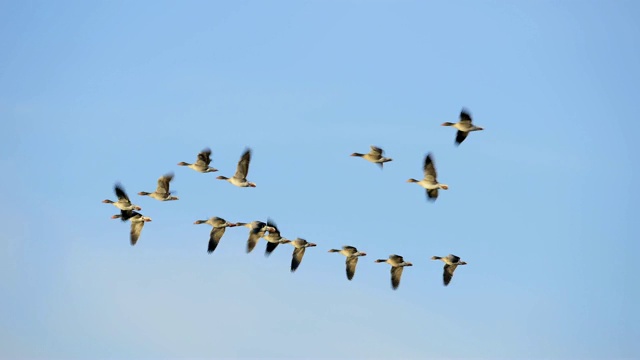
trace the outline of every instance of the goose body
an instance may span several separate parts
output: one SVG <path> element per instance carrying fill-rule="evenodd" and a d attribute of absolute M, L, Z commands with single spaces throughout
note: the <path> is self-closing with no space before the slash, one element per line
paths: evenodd
<path fill-rule="evenodd" d="M 160 201 L 167 201 L 178 200 L 178 197 L 171 195 L 170 190 L 170 183 L 174 176 L 173 172 L 168 174 L 164 175 L 159 178 L 157 182 L 157 186 L 156 190 L 152 193 L 146 192 L 139 192 L 138 195 L 144 196 L 148 196 Z"/>
<path fill-rule="evenodd" d="M 393 290 L 396 290 L 399 286 L 404 266 L 413 266 L 412 263 L 404 261 L 403 257 L 398 255 L 393 254 L 387 259 L 379 259 L 374 261 L 377 263 L 388 263 L 391 267 L 391 285 Z"/>
<path fill-rule="evenodd" d="M 315 247 L 316 245 L 315 243 L 311 243 L 305 240 L 306 239 L 297 238 L 294 240 L 284 240 L 283 243 L 289 243 L 294 246 L 294 250 L 292 256 L 292 260 L 290 270 L 291 268 L 291 272 L 295 272 L 299 266 L 302 260 L 305 253 L 305 249 L 308 247 Z"/>
<path fill-rule="evenodd" d="M 354 276 L 359 256 L 366 256 L 366 253 L 358 251 L 356 247 L 350 246 L 343 246 L 341 250 L 337 249 L 331 249 L 328 251 L 333 253 L 338 252 L 346 257 L 346 275 L 348 280 L 352 280 Z"/>
<path fill-rule="evenodd" d="M 103 203 L 108 203 L 113 205 L 121 210 L 141 210 L 141 207 L 131 203 L 129 198 L 121 184 L 117 183 L 114 187 L 115 194 L 118 200 L 114 202 L 114 201 L 107 199 L 103 200 Z"/>
<path fill-rule="evenodd" d="M 438 189 L 448 190 L 448 185 L 438 182 L 437 177 L 437 172 L 433 161 L 433 157 L 430 152 L 425 158 L 423 168 L 424 176 L 422 180 L 418 180 L 411 178 L 406 181 L 409 182 L 416 183 L 422 187 L 426 190 L 427 199 L 431 201 L 435 201 L 438 196 Z"/>
<path fill-rule="evenodd" d="M 233 177 L 229 178 L 224 176 L 218 176 L 217 179 L 222 180 L 226 180 L 232 184 L 239 187 L 256 187 L 256 184 L 247 180 L 247 174 L 248 174 L 251 157 L 251 149 L 246 149 L 242 156 L 237 165 L 237 169 Z"/>
<path fill-rule="evenodd" d="M 236 226 L 243 226 L 249 228 L 249 236 L 247 241 L 247 245 L 246 252 L 248 253 L 252 252 L 260 238 L 263 237 L 266 231 L 276 231 L 276 228 L 270 227 L 265 223 L 261 221 L 254 221 L 249 223 L 236 223 Z"/>
<path fill-rule="evenodd" d="M 452 254 L 450 254 L 445 257 L 434 256 L 430 259 L 435 260 L 440 260 L 445 263 L 443 271 L 443 283 L 445 287 L 451 282 L 455 269 L 460 265 L 466 265 L 466 262 L 460 260 L 460 257 L 456 256 Z"/>
<path fill-rule="evenodd" d="M 115 219 L 119 218 L 123 221 L 129 220 L 131 224 L 130 235 L 130 242 L 133 247 L 136 244 L 140 236 L 145 222 L 149 222 L 153 220 L 152 219 L 132 210 L 121 210 L 121 213 L 118 215 L 113 215 L 112 218 Z"/>
<path fill-rule="evenodd" d="M 208 165 L 212 162 L 210 156 L 212 152 L 209 148 L 205 148 L 197 155 L 197 159 L 195 163 L 191 164 L 184 162 L 177 163 L 180 166 L 186 166 L 192 169 L 201 173 L 205 173 L 214 172 L 218 171 L 218 170 Z"/>
<path fill-rule="evenodd" d="M 358 153 L 352 153 L 350 156 L 361 157 L 370 162 L 377 164 L 382 168 L 384 163 L 392 161 L 394 159 L 388 158 L 383 156 L 384 150 L 378 147 L 371 145 L 369 153 L 364 154 Z"/>
<path fill-rule="evenodd" d="M 458 130 L 456 134 L 455 144 L 460 145 L 466 138 L 470 132 L 475 131 L 480 131 L 484 128 L 473 125 L 472 121 L 472 117 L 466 109 L 462 109 L 460 115 L 459 122 L 455 123 L 448 122 L 444 122 L 441 126 L 450 126 L 455 128 Z"/>
<path fill-rule="evenodd" d="M 212 231 L 211 229 L 210 235 L 207 252 L 212 253 L 216 248 L 225 232 L 227 227 L 234 227 L 237 225 L 228 222 L 220 217 L 212 217 L 207 220 L 198 220 L 193 223 L 196 224 L 207 224 L 212 226 Z"/>

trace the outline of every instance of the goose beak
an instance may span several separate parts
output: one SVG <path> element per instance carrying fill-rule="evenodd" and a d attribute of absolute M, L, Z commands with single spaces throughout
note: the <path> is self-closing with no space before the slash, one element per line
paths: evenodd
<path fill-rule="evenodd" d="M 143 209 L 139 206 L 136 206 L 135 209 L 139 211 Z"/>
<path fill-rule="evenodd" d="M 227 227 L 234 227 L 237 225 L 234 223 L 227 223 Z"/>
<path fill-rule="evenodd" d="M 309 243 L 309 247 L 313 247 L 318 246 L 314 243 Z"/>

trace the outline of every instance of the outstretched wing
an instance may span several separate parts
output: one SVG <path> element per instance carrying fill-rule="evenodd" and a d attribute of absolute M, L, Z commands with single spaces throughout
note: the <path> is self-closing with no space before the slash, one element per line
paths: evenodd
<path fill-rule="evenodd" d="M 296 270 L 299 266 L 303 258 L 305 251 L 306 247 L 302 247 L 300 248 L 296 248 L 293 252 L 292 260 L 291 265 L 291 272 L 295 272 Z"/>
<path fill-rule="evenodd" d="M 226 230 L 226 227 L 213 227 L 210 233 L 210 237 L 208 245 L 208 253 L 212 253 L 215 250 L 219 243 L 222 237 Z"/>
<path fill-rule="evenodd" d="M 236 172 L 234 175 L 235 178 L 240 179 L 246 179 L 249 170 L 249 166 L 251 158 L 251 149 L 246 149 L 238 163 Z"/>
<path fill-rule="evenodd" d="M 137 242 L 141 234 L 144 225 L 144 221 L 132 221 L 131 223 L 130 238 L 130 242 L 132 246 L 136 245 Z"/>
<path fill-rule="evenodd" d="M 125 201 L 130 203 L 130 200 L 121 184 L 120 185 L 119 183 L 114 186 L 114 190 L 118 200 L 125 200 Z"/>
<path fill-rule="evenodd" d="M 424 179 L 431 181 L 436 181 L 437 175 L 437 174 L 434 163 L 432 154 L 428 153 L 426 157 L 425 157 L 423 169 L 424 175 Z"/>
<path fill-rule="evenodd" d="M 443 274 L 443 282 L 444 286 L 446 286 L 451 282 L 454 272 L 457 267 L 457 265 L 453 265 L 445 264 Z"/>
<path fill-rule="evenodd" d="M 466 138 L 468 134 L 468 132 L 465 132 L 458 130 L 456 134 L 455 144 L 458 145 L 460 145 Z"/>
<path fill-rule="evenodd" d="M 170 192 L 170 185 L 169 185 L 175 174 L 171 173 L 162 176 L 158 179 L 156 192 L 159 194 L 169 194 Z"/>
<path fill-rule="evenodd" d="M 346 273 L 348 280 L 352 280 L 352 277 L 353 279 L 355 273 L 356 267 L 358 261 L 358 257 L 356 256 L 351 256 L 346 258 Z"/>
<path fill-rule="evenodd" d="M 399 287 L 402 274 L 403 270 L 404 267 L 401 266 L 391 267 L 391 280 L 392 288 L 395 290 Z"/>

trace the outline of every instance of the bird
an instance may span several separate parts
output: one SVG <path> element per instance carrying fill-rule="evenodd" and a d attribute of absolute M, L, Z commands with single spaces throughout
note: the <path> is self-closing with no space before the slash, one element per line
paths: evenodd
<path fill-rule="evenodd" d="M 384 162 L 389 162 L 394 159 L 383 157 L 384 150 L 378 147 L 371 145 L 370 148 L 370 152 L 366 154 L 356 153 L 352 153 L 350 156 L 361 157 L 368 161 L 379 165 L 382 170 Z"/>
<path fill-rule="evenodd" d="M 115 183 L 114 190 L 118 200 L 114 202 L 113 200 L 106 199 L 101 202 L 112 204 L 116 207 L 121 210 L 143 210 L 140 206 L 133 204 L 131 202 L 123 187 L 120 183 Z"/>
<path fill-rule="evenodd" d="M 413 266 L 413 264 L 409 262 L 405 262 L 402 256 L 391 254 L 388 259 L 379 259 L 374 261 L 377 263 L 381 263 L 385 262 L 391 265 L 391 285 L 393 290 L 395 290 L 399 287 L 402 274 L 403 270 L 403 267 L 408 266 Z"/>
<path fill-rule="evenodd" d="M 301 238 L 297 238 L 294 240 L 287 240 L 285 239 L 283 243 L 289 243 L 295 247 L 292 257 L 291 268 L 292 273 L 296 271 L 300 264 L 302 260 L 305 253 L 305 249 L 308 247 L 315 247 L 316 245 L 315 243 L 311 243 Z"/>
<path fill-rule="evenodd" d="M 443 281 L 444 286 L 447 286 L 451 282 L 454 272 L 458 265 L 467 265 L 467 263 L 463 261 L 460 261 L 460 257 L 456 256 L 452 254 L 450 254 L 445 257 L 432 256 L 431 260 L 440 260 L 444 262 Z"/>
<path fill-rule="evenodd" d="M 455 143 L 458 147 L 466 138 L 470 132 L 475 131 L 480 131 L 485 129 L 472 124 L 472 119 L 467 109 L 463 108 L 460 114 L 459 122 L 455 123 L 448 122 L 444 122 L 441 126 L 452 126 L 458 130 L 456 136 Z"/>
<path fill-rule="evenodd" d="M 239 187 L 256 187 L 256 183 L 250 182 L 246 179 L 249 170 L 249 166 L 251 158 L 251 149 L 247 148 L 244 152 L 242 156 L 237 165 L 237 169 L 233 177 L 229 178 L 222 176 L 218 176 L 216 179 L 229 181 L 232 184 Z"/>
<path fill-rule="evenodd" d="M 162 201 L 167 201 L 178 200 L 178 197 L 171 195 L 170 190 L 170 183 L 174 177 L 174 173 L 169 173 L 160 177 L 157 182 L 157 187 L 154 193 L 143 192 L 139 192 L 138 195 L 145 196 L 149 196 L 157 200 Z"/>
<path fill-rule="evenodd" d="M 112 216 L 112 219 L 120 218 L 123 222 L 129 220 L 131 224 L 130 235 L 130 240 L 131 246 L 136 245 L 141 233 L 143 227 L 145 222 L 151 222 L 152 219 L 132 210 L 121 210 L 121 214 Z"/>
<path fill-rule="evenodd" d="M 354 276 L 359 256 L 364 256 L 368 255 L 364 252 L 359 252 L 356 247 L 350 246 L 343 246 L 341 250 L 335 249 L 331 249 L 327 252 L 335 253 L 336 252 L 341 254 L 346 257 L 346 275 L 348 280 L 352 280 Z"/>
<path fill-rule="evenodd" d="M 234 227 L 237 225 L 234 223 L 230 223 L 223 219 L 219 217 L 212 217 L 207 220 L 196 220 L 193 224 L 208 224 L 212 226 L 212 231 L 211 229 L 207 252 L 211 253 L 215 250 L 219 243 L 222 237 L 225 232 L 227 227 Z"/>
<path fill-rule="evenodd" d="M 249 253 L 254 249 L 259 239 L 263 237 L 266 231 L 276 231 L 276 229 L 268 226 L 265 222 L 259 221 L 254 221 L 249 223 L 244 223 L 240 222 L 236 223 L 236 226 L 243 226 L 249 228 L 249 237 L 247 241 L 247 245 L 246 252 Z"/>
<path fill-rule="evenodd" d="M 181 162 L 176 165 L 182 166 L 186 166 L 192 169 L 201 173 L 217 172 L 219 170 L 209 166 L 211 162 L 210 156 L 212 151 L 208 148 L 204 148 L 197 156 L 197 159 L 195 163 L 191 164 L 185 162 Z"/>
<path fill-rule="evenodd" d="M 275 222 L 271 219 L 267 219 L 268 234 L 262 236 L 267 242 L 265 252 L 265 256 L 269 256 L 275 249 L 279 244 L 287 243 L 287 239 L 283 238 L 280 233 Z"/>
<path fill-rule="evenodd" d="M 416 183 L 422 187 L 426 189 L 427 199 L 430 201 L 435 201 L 438 196 L 438 189 L 448 190 L 449 186 L 445 184 L 437 182 L 437 174 L 433 160 L 433 157 L 431 153 L 428 153 L 425 158 L 424 163 L 423 169 L 424 173 L 424 178 L 419 181 L 415 179 L 411 178 L 407 180 L 407 182 Z"/>

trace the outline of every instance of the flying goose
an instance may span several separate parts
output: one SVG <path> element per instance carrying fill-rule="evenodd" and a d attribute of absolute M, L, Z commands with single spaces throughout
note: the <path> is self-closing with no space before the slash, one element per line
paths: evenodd
<path fill-rule="evenodd" d="M 358 251 L 355 247 L 351 246 L 343 246 L 342 250 L 334 249 L 330 249 L 328 252 L 334 253 L 337 252 L 345 256 L 346 258 L 346 273 L 348 280 L 352 280 L 354 276 L 359 256 L 366 256 L 366 253 Z"/>
<path fill-rule="evenodd" d="M 237 170 L 232 178 L 228 178 L 224 176 L 218 176 L 217 179 L 229 181 L 232 184 L 239 187 L 256 187 L 255 183 L 247 181 L 246 177 L 249 170 L 249 166 L 251 158 L 251 149 L 246 149 L 237 165 Z"/>
<path fill-rule="evenodd" d="M 239 222 L 234 225 L 239 226 L 243 226 L 249 228 L 249 237 L 247 241 L 247 247 L 246 252 L 249 253 L 254 249 L 259 239 L 264 236 L 266 231 L 276 231 L 276 228 L 270 227 L 265 223 L 260 221 L 254 221 L 249 223 L 245 223 Z"/>
<path fill-rule="evenodd" d="M 377 164 L 382 168 L 384 163 L 392 161 L 392 159 L 390 158 L 383 157 L 384 150 L 378 147 L 371 145 L 370 148 L 370 152 L 366 154 L 356 153 L 351 154 L 350 156 L 361 157 L 370 162 Z"/>
<path fill-rule="evenodd" d="M 191 164 L 185 162 L 181 162 L 176 165 L 182 166 L 186 166 L 192 169 L 201 173 L 215 172 L 219 170 L 209 166 L 211 162 L 210 156 L 212 151 L 208 148 L 204 148 L 197 156 L 197 159 L 195 163 Z"/>
<path fill-rule="evenodd" d="M 130 242 L 133 247 L 136 244 L 140 236 L 143 227 L 145 222 L 149 222 L 153 220 L 152 219 L 132 210 L 121 210 L 121 214 L 112 216 L 112 219 L 120 218 L 123 222 L 129 220 L 131 224 L 130 237 Z"/>
<path fill-rule="evenodd" d="M 317 244 L 308 242 L 305 239 L 297 238 L 294 240 L 284 240 L 283 243 L 289 243 L 295 247 L 292 257 L 291 268 L 292 273 L 296 271 L 300 264 L 302 260 L 305 253 L 305 249 L 308 247 L 315 247 Z"/>
<path fill-rule="evenodd" d="M 219 243 L 222 237 L 225 232 L 227 227 L 234 227 L 237 225 L 228 222 L 220 217 L 212 217 L 207 220 L 198 220 L 193 223 L 196 224 L 208 224 L 212 226 L 212 229 L 210 233 L 210 236 L 207 253 L 211 253 L 215 250 Z"/>
<path fill-rule="evenodd" d="M 403 267 L 408 266 L 414 266 L 409 262 L 405 262 L 402 256 L 391 254 L 388 259 L 379 259 L 374 261 L 377 263 L 387 263 L 392 266 L 391 271 L 391 284 L 394 291 L 399 287 L 400 283 L 401 276 L 403 271 Z"/>
<path fill-rule="evenodd" d="M 265 256 L 269 256 L 275 249 L 279 244 L 288 243 L 288 240 L 282 237 L 275 223 L 272 219 L 268 219 L 267 224 L 268 229 L 269 233 L 262 236 L 267 242 L 265 252 Z"/>
<path fill-rule="evenodd" d="M 461 262 L 459 257 L 452 254 L 450 254 L 445 257 L 432 256 L 431 260 L 440 260 L 444 262 L 443 281 L 444 286 L 447 286 L 451 282 L 454 272 L 458 265 L 464 265 L 468 264 L 462 260 Z"/>
<path fill-rule="evenodd" d="M 437 182 L 437 174 L 431 152 L 425 157 L 423 169 L 424 173 L 424 178 L 419 181 L 412 178 L 407 180 L 407 182 L 416 183 L 422 187 L 426 189 L 427 199 L 431 201 L 435 201 L 438 196 L 438 189 L 448 190 L 448 185 Z"/>
<path fill-rule="evenodd" d="M 145 196 L 149 196 L 157 200 L 161 201 L 165 201 L 178 200 L 178 197 L 171 195 L 170 190 L 170 183 L 174 176 L 173 172 L 168 174 L 164 175 L 159 178 L 157 182 L 157 187 L 154 193 L 143 192 L 139 192 L 138 195 Z"/>
<path fill-rule="evenodd" d="M 114 202 L 113 200 L 106 199 L 101 202 L 105 203 L 112 204 L 116 207 L 121 210 L 141 210 L 141 207 L 131 203 L 130 200 L 121 184 L 115 183 L 114 190 L 118 200 Z"/>
<path fill-rule="evenodd" d="M 460 114 L 459 122 L 455 123 L 448 122 L 444 122 L 441 126 L 452 126 L 458 130 L 456 136 L 455 143 L 458 147 L 466 138 L 470 132 L 484 130 L 484 128 L 473 125 L 471 116 L 467 110 L 463 108 Z"/>

